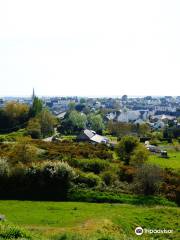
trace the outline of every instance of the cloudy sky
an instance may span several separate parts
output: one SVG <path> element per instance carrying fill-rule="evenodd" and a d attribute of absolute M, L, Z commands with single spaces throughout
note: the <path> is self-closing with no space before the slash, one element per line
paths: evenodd
<path fill-rule="evenodd" d="M 56 95 L 107 96 L 128 94 L 129 95 L 180 95 L 180 1 L 172 0 L 90 0 L 0 0 L 0 96 L 14 95 L 30 95 L 34 86 L 37 95 Z"/>

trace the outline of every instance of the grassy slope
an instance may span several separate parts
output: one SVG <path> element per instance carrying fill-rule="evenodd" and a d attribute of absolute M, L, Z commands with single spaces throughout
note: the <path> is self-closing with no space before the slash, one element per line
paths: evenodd
<path fill-rule="evenodd" d="M 159 157 L 158 155 L 154 154 L 149 157 L 149 162 L 155 164 L 156 164 L 164 168 L 180 169 L 180 152 L 172 151 L 170 152 L 168 152 L 169 159 L 168 157 L 167 159 Z"/>
<path fill-rule="evenodd" d="M 66 202 L 41 202 L 19 201 L 0 201 L 0 213 L 5 215 L 9 221 L 28 228 L 29 229 L 34 231 L 41 232 L 44 236 L 48 236 L 65 232 L 80 232 L 83 234 L 88 234 L 93 232 L 97 232 L 97 229 L 104 229 L 117 234 L 124 234 L 127 236 L 131 236 L 135 237 L 134 230 L 136 226 L 140 226 L 148 228 L 165 229 L 163 228 L 177 230 L 178 228 L 178 217 L 180 213 L 180 209 L 172 207 L 159 207 L 161 206 L 154 207 L 136 206 L 124 204 L 104 204 L 88 203 Z M 179 239 L 177 231 L 173 236 L 173 239 Z M 165 239 L 169 239 L 166 235 Z M 164 239 L 163 237 L 158 239 Z"/>

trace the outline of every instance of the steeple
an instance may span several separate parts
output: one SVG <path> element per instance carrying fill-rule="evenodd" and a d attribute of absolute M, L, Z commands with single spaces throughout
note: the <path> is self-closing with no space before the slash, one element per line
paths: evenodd
<path fill-rule="evenodd" d="M 32 101 L 34 100 L 35 96 L 35 91 L 33 87 Z"/>

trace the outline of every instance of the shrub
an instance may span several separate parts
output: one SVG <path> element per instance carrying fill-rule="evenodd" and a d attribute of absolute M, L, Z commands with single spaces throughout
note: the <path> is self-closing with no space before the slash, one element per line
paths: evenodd
<path fill-rule="evenodd" d="M 128 181 L 126 182 L 131 183 L 133 180 L 134 176 L 136 172 L 137 171 L 135 167 L 131 166 L 122 166 L 118 172 L 120 182 L 121 181 Z"/>
<path fill-rule="evenodd" d="M 9 155 L 9 158 L 12 163 L 19 163 L 17 162 L 27 163 L 33 161 L 34 161 L 37 156 L 37 148 L 31 144 L 31 138 L 25 137 L 21 138 L 20 137 L 17 143 L 16 143 L 11 152 Z"/>
<path fill-rule="evenodd" d="M 130 165 L 134 165 L 136 166 L 142 164 L 147 161 L 149 156 L 149 152 L 144 146 L 139 144 L 132 153 L 132 155 L 130 157 Z"/>
<path fill-rule="evenodd" d="M 161 192 L 165 195 L 167 199 L 174 201 L 176 201 L 177 204 L 180 205 L 180 172 L 176 171 L 172 171 L 171 169 L 165 169 L 165 171 L 163 175 L 163 182 L 161 188 Z"/>
<path fill-rule="evenodd" d="M 10 168 L 9 170 L 9 165 L 6 159 L 2 158 L 0 158 L 0 176 L 6 176 L 9 174 Z"/>
<path fill-rule="evenodd" d="M 2 222 L 4 223 L 0 223 L 0 239 L 21 239 L 19 238 L 24 239 L 35 239 L 30 233 L 23 229 L 14 225 L 8 223 Z"/>
<path fill-rule="evenodd" d="M 86 172 L 95 172 L 93 173 L 98 174 L 108 168 L 109 164 L 107 161 L 98 159 L 76 159 L 78 160 L 74 160 L 73 163 L 74 166 L 77 167 Z"/>
<path fill-rule="evenodd" d="M 101 174 L 103 175 L 101 175 L 103 180 L 107 186 L 112 185 L 112 183 L 114 183 L 118 178 L 116 174 L 114 172 L 110 171 L 106 171 Z"/>
<path fill-rule="evenodd" d="M 117 148 L 117 152 L 121 160 L 125 162 L 126 165 L 129 165 L 129 163 L 132 153 L 139 144 L 138 139 L 136 137 L 130 136 L 126 136 L 122 138 Z"/>
<path fill-rule="evenodd" d="M 77 184 L 81 184 L 91 188 L 94 187 L 98 186 L 100 183 L 101 182 L 101 178 L 93 173 L 84 173 L 79 171 L 78 176 L 75 180 L 76 185 Z"/>
<path fill-rule="evenodd" d="M 138 193 L 146 195 L 152 195 L 158 193 L 160 186 L 162 178 L 162 171 L 158 166 L 154 165 L 143 164 L 140 168 L 139 167 L 135 175 L 134 182 L 134 190 L 137 194 Z"/>
<path fill-rule="evenodd" d="M 11 172 L 11 173 L 4 183 L 1 181 L 1 195 L 5 197 L 15 198 L 22 199 L 39 199 L 39 200 L 43 199 L 58 200 L 62 199 L 62 200 L 66 199 L 67 192 L 71 186 L 71 181 L 76 177 L 74 170 L 66 163 L 58 161 L 59 162 L 51 162 L 47 161 L 42 163 L 36 164 L 31 164 L 31 166 L 27 166 L 22 164 L 17 165 Z"/>

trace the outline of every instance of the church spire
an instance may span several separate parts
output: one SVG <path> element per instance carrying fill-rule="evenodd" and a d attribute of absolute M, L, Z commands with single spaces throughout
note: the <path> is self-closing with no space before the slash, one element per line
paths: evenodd
<path fill-rule="evenodd" d="M 33 87 L 33 89 L 32 100 L 34 100 L 35 96 L 35 91 Z"/>

